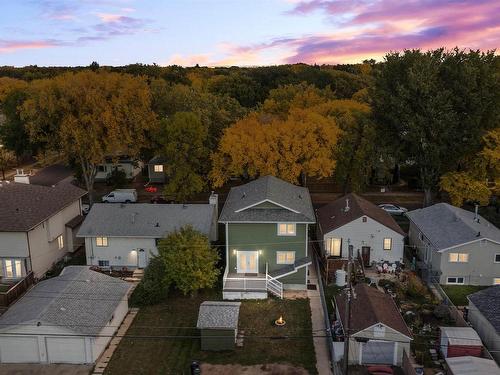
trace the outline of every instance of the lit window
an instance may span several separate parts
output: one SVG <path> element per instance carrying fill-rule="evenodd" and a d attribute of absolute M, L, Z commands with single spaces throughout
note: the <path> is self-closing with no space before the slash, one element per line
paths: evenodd
<path fill-rule="evenodd" d="M 500 277 L 496 278 L 494 278 L 493 281 L 493 285 L 500 285 Z"/>
<path fill-rule="evenodd" d="M 465 253 L 449 253 L 449 262 L 456 263 L 464 263 L 468 262 L 469 254 Z"/>
<path fill-rule="evenodd" d="M 392 248 L 392 238 L 384 238 L 383 242 L 383 246 L 384 250 L 389 250 L 389 252 Z"/>
<path fill-rule="evenodd" d="M 293 264 L 295 261 L 295 251 L 277 251 L 277 264 Z"/>
<path fill-rule="evenodd" d="M 63 249 L 64 247 L 64 242 L 63 235 L 61 235 L 57 237 L 58 247 L 59 249 Z"/>
<path fill-rule="evenodd" d="M 296 234 L 296 224 L 294 223 L 279 223 L 278 226 L 278 235 L 283 236 L 295 236 Z"/>
<path fill-rule="evenodd" d="M 163 172 L 163 165 L 154 165 L 154 172 Z"/>
<path fill-rule="evenodd" d="M 464 277 L 448 277 L 447 280 L 447 284 L 464 284 Z"/>
<path fill-rule="evenodd" d="M 339 238 L 327 238 L 326 243 L 326 250 L 328 255 L 331 256 L 341 256 L 341 239 Z"/>
<path fill-rule="evenodd" d="M 101 247 L 107 247 L 108 245 L 108 238 L 106 237 L 97 237 L 96 240 L 96 246 Z"/>
<path fill-rule="evenodd" d="M 109 267 L 109 260 L 99 260 L 98 263 L 99 267 Z"/>
<path fill-rule="evenodd" d="M 6 277 L 11 278 L 12 278 L 14 274 L 13 267 L 13 262 L 11 260 L 7 260 L 6 259 L 5 264 Z"/>
<path fill-rule="evenodd" d="M 18 278 L 22 276 L 22 265 L 21 260 L 4 260 L 4 265 L 5 277 L 8 278 Z"/>
<path fill-rule="evenodd" d="M 500 254 L 495 254 L 495 258 L 494 259 L 495 263 L 500 263 Z"/>

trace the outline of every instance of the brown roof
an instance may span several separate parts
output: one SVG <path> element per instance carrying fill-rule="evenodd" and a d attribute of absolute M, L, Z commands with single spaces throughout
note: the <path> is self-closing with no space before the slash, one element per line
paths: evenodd
<path fill-rule="evenodd" d="M 318 223 L 320 224 L 323 233 L 327 233 L 363 216 L 367 216 L 385 226 L 404 236 L 405 233 L 396 222 L 392 216 L 381 208 L 356 194 L 352 193 L 343 197 L 316 210 Z M 349 199 L 349 210 L 345 211 L 346 203 L 346 199 Z"/>
<path fill-rule="evenodd" d="M 391 296 L 379 290 L 364 283 L 359 283 L 354 288 L 356 298 L 351 298 L 350 318 L 349 325 L 351 334 L 354 334 L 378 323 L 381 323 L 411 338 L 412 334 L 403 319 L 396 305 Z M 345 293 L 335 297 L 335 302 L 339 311 L 341 321 L 344 326 L 346 321 L 345 316 L 345 304 L 346 302 Z"/>
<path fill-rule="evenodd" d="M 85 191 L 69 183 L 61 183 L 53 187 L 10 182 L 0 182 L 0 231 L 28 231 L 86 194 Z"/>

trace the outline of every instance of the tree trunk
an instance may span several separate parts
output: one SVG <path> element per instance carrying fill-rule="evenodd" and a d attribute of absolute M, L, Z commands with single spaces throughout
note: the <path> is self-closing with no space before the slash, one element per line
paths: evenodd
<path fill-rule="evenodd" d="M 4 168 L 0 169 L 2 170 L 2 179 L 5 180 L 5 169 Z"/>
<path fill-rule="evenodd" d="M 424 188 L 424 200 L 423 204 L 425 208 L 426 207 L 432 205 L 432 189 L 428 187 L 426 188 Z"/>
<path fill-rule="evenodd" d="M 80 164 L 82 168 L 82 173 L 87 191 L 88 191 L 89 205 L 91 208 L 94 203 L 94 199 L 93 195 L 94 191 L 93 187 L 97 170 L 96 166 L 93 164 L 80 158 Z"/>

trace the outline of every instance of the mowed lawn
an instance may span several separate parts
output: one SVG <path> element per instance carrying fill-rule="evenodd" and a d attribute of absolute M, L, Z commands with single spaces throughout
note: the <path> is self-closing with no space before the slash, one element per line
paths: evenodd
<path fill-rule="evenodd" d="M 464 306 L 468 305 L 468 301 L 466 297 L 470 294 L 474 293 L 483 289 L 487 288 L 488 286 L 461 285 L 441 285 L 441 286 L 449 298 L 450 298 L 454 305 L 459 306 Z"/>
<path fill-rule="evenodd" d="M 212 292 L 203 294 L 193 298 L 181 296 L 170 296 L 167 302 L 154 306 L 141 308 L 127 334 L 133 336 L 151 336 L 151 338 L 123 338 L 105 372 L 109 375 L 136 374 L 190 374 L 190 362 L 194 360 L 214 364 L 231 364 L 252 365 L 270 363 L 286 363 L 305 368 L 311 374 L 316 374 L 314 346 L 313 345 L 309 303 L 307 299 L 286 300 L 272 299 L 257 301 L 243 301 L 240 310 L 239 329 L 245 332 L 244 344 L 242 348 L 237 348 L 233 351 L 217 352 L 201 352 L 199 338 L 163 338 L 157 336 L 199 336 L 196 326 L 199 304 L 206 300 L 216 300 L 221 298 Z M 282 314 L 287 323 L 285 327 L 274 327 L 274 321 Z M 286 338 L 283 336 L 300 336 Z"/>

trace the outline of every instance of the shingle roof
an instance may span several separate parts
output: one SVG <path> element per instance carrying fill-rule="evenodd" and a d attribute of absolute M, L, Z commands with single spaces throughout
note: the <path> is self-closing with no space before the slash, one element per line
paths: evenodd
<path fill-rule="evenodd" d="M 479 215 L 479 223 L 474 220 L 475 213 L 444 203 L 439 203 L 428 207 L 408 212 L 407 215 L 431 243 L 435 246 L 436 250 L 442 250 L 476 240 L 481 239 L 489 239 L 500 243 L 500 230 L 485 219 Z"/>
<path fill-rule="evenodd" d="M 500 333 L 500 285 L 496 285 L 469 295 L 468 298 L 481 313 L 490 323 L 494 328 L 499 335 Z"/>
<path fill-rule="evenodd" d="M 343 226 L 363 216 L 367 216 L 387 227 L 404 236 L 405 232 L 399 226 L 391 215 L 379 207 L 354 193 L 351 193 L 328 204 L 320 208 L 316 211 L 321 230 L 326 233 Z M 347 198 L 349 201 L 349 210 L 345 210 Z"/>
<path fill-rule="evenodd" d="M 69 183 L 61 183 L 52 187 L 10 182 L 0 182 L 0 231 L 28 231 L 48 218 L 52 216 L 70 204 L 81 198 L 87 192 Z"/>
<path fill-rule="evenodd" d="M 94 271 L 87 266 L 67 266 L 59 276 L 38 283 L 0 317 L 0 329 L 7 330 L 16 325 L 37 325 L 38 321 L 42 325 L 57 326 L 81 334 L 97 335 L 111 319 L 117 307 L 125 297 L 132 284 Z"/>
<path fill-rule="evenodd" d="M 167 234 L 187 225 L 191 225 L 195 229 L 209 236 L 214 222 L 215 206 L 208 204 L 151 204 L 147 203 L 129 204 L 112 204 L 101 203 L 93 205 L 78 233 L 78 237 L 93 237 L 97 236 L 120 237 L 145 237 L 162 238 Z"/>
<path fill-rule="evenodd" d="M 500 375 L 500 370 L 498 366 L 494 360 L 489 359 L 470 356 L 462 356 L 460 357 L 449 357 L 445 359 L 448 366 L 450 370 L 453 375 Z"/>
<path fill-rule="evenodd" d="M 153 158 L 148 161 L 149 166 L 150 165 L 157 164 L 163 164 L 167 163 L 167 159 L 165 157 L 161 156 L 154 156 Z"/>
<path fill-rule="evenodd" d="M 230 192 L 223 207 L 219 221 L 222 222 L 298 222 L 315 223 L 315 217 L 308 189 L 294 185 L 272 176 L 265 176 L 244 185 L 231 188 Z M 264 201 L 268 201 L 282 207 L 280 208 L 247 208 Z"/>
<path fill-rule="evenodd" d="M 350 310 L 351 314 L 349 323 L 349 327 L 353 334 L 363 330 L 376 324 L 381 323 L 411 338 L 412 334 L 403 319 L 396 305 L 391 296 L 380 291 L 373 287 L 371 287 L 364 283 L 360 283 L 354 287 L 356 298 L 351 299 L 351 306 Z M 345 293 L 340 294 L 334 298 L 337 305 L 340 316 L 343 323 L 346 321 L 345 316 L 345 308 L 346 298 Z"/>
<path fill-rule="evenodd" d="M 241 303 L 239 302 L 211 301 L 205 301 L 200 306 L 197 324 L 197 329 L 211 328 L 211 329 L 215 328 L 238 329 L 238 323 L 239 311 Z"/>
<path fill-rule="evenodd" d="M 55 164 L 44 168 L 39 171 L 33 176 L 29 177 L 30 184 L 40 185 L 45 186 L 50 186 L 55 185 L 66 179 L 67 179 L 73 176 L 73 170 L 69 167 L 65 165 L 59 164 Z"/>
<path fill-rule="evenodd" d="M 441 332 L 441 337 L 446 336 L 450 345 L 455 345 L 478 346 L 483 346 L 482 342 L 477 332 L 471 327 L 439 327 Z"/>

